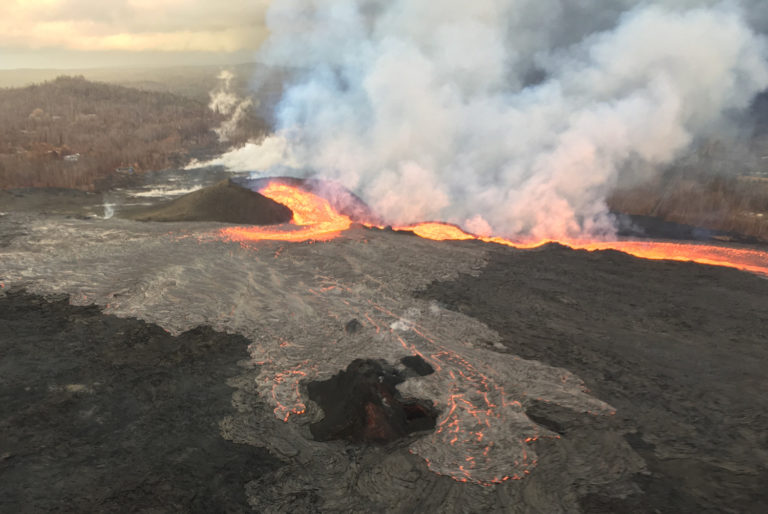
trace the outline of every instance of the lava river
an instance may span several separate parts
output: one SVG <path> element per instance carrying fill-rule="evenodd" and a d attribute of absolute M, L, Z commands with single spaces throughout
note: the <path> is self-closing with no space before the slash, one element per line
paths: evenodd
<path fill-rule="evenodd" d="M 530 249 L 549 243 L 557 243 L 574 249 L 591 251 L 614 250 L 645 259 L 687 261 L 710 265 L 729 267 L 768 276 L 768 252 L 753 249 L 685 242 L 673 242 L 638 240 L 595 241 L 573 240 L 555 240 L 520 242 L 494 236 L 484 237 L 471 234 L 454 225 L 440 222 L 424 222 L 393 229 L 413 232 L 421 238 L 436 240 L 477 240 L 523 249 Z M 237 227 L 223 229 L 221 233 L 225 239 L 243 242 L 263 240 L 292 241 L 297 242 L 310 240 L 323 241 L 336 237 L 349 228 L 353 222 L 348 216 L 336 211 L 326 199 L 297 187 L 272 181 L 259 190 L 261 194 L 287 206 L 295 213 L 291 225 L 275 227 Z M 365 224 L 371 228 L 376 225 Z"/>

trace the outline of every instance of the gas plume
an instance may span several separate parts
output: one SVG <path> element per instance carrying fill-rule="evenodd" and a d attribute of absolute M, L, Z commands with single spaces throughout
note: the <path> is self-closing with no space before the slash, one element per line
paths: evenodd
<path fill-rule="evenodd" d="M 218 78 L 220 82 L 218 88 L 210 93 L 210 99 L 209 108 L 213 111 L 223 114 L 227 117 L 218 128 L 214 129 L 220 141 L 225 142 L 229 141 L 237 128 L 241 120 L 253 103 L 252 98 L 240 98 L 232 89 L 231 83 L 234 77 L 232 72 L 225 70 L 219 74 Z"/>
<path fill-rule="evenodd" d="M 687 0 L 626 1 L 494 0 L 471 2 L 455 0 L 285 0 L 273 3 L 266 18 L 271 35 L 262 48 L 260 58 L 267 65 L 301 70 L 287 87 L 275 113 L 276 132 L 260 146 L 256 143 L 220 160 L 245 169 L 254 155 L 258 170 L 287 165 L 341 183 L 356 192 L 387 220 L 399 224 L 428 219 L 454 222 L 477 234 L 539 239 L 613 236 L 614 224 L 604 201 L 621 172 L 652 173 L 677 158 L 700 138 L 722 132 L 730 115 L 746 108 L 757 93 L 768 87 L 767 46 L 761 32 L 768 17 L 762 2 Z"/>

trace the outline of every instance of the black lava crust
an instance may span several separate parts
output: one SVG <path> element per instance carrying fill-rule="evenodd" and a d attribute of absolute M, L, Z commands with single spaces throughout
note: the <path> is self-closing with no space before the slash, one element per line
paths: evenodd
<path fill-rule="evenodd" d="M 159 206 L 155 206 L 121 214 L 121 216 L 138 221 L 174 222 L 179 221 L 208 221 L 255 225 L 270 225 L 290 222 L 294 214 L 289 208 L 262 195 L 238 185 L 231 180 L 226 180 L 219 183 L 185 195 Z"/>
<path fill-rule="evenodd" d="M 406 379 L 405 375 L 384 361 L 356 359 L 344 370 L 327 380 L 308 383 L 308 396 L 324 410 L 325 418 L 309 426 L 314 438 L 319 441 L 343 439 L 358 443 L 384 443 L 393 441 L 414 432 L 434 429 L 438 412 L 431 401 L 402 397 L 395 387 Z M 417 357 L 423 365 L 413 364 L 423 370 L 430 365 Z"/>
<path fill-rule="evenodd" d="M 156 325 L 102 314 L 98 308 L 70 306 L 66 299 L 51 302 L 27 293 L 9 293 L 0 299 L 0 512 L 250 512 L 244 492 L 245 484 L 278 467 L 278 461 L 259 448 L 233 443 L 220 437 L 219 421 L 232 412 L 232 390 L 225 381 L 238 373 L 237 361 L 247 357 L 247 339 L 201 327 L 174 337 Z"/>
<path fill-rule="evenodd" d="M 495 250 L 479 276 L 464 275 L 453 281 L 437 282 L 417 294 L 482 321 L 502 335 L 504 345 L 513 354 L 570 370 L 584 380 L 591 394 L 617 408 L 615 423 L 623 426 L 628 444 L 645 460 L 649 473 L 637 474 L 635 481 L 641 493 L 625 498 L 611 498 L 594 491 L 580 499 L 584 512 L 755 512 L 766 512 L 768 498 L 768 279 L 731 269 L 676 262 L 656 262 L 638 259 L 616 252 L 577 252 L 553 245 L 536 251 Z M 537 422 L 560 434 L 569 429 L 550 408 L 527 413 Z"/>

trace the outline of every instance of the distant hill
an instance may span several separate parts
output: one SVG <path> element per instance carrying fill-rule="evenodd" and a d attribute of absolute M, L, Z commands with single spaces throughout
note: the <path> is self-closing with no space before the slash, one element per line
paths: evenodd
<path fill-rule="evenodd" d="M 208 93 L 216 86 L 218 74 L 221 68 L 217 66 L 183 66 L 167 68 L 107 68 L 63 70 L 53 69 L 30 69 L 0 70 L 0 88 L 19 88 L 51 81 L 62 75 L 73 76 L 81 76 L 88 80 L 152 91 L 170 92 L 205 102 L 208 100 Z M 235 75 L 245 78 L 252 75 L 254 65 L 239 65 Z"/>
<path fill-rule="evenodd" d="M 209 93 L 219 85 L 217 77 L 224 68 L 233 73 L 232 91 L 241 97 L 253 96 L 257 103 L 256 112 L 261 118 L 269 118 L 272 108 L 281 96 L 283 83 L 290 74 L 290 70 L 277 69 L 254 63 L 245 63 L 231 66 L 194 66 L 131 68 L 103 68 L 75 70 L 33 69 L 0 70 L 0 88 L 14 87 L 18 88 L 53 80 L 62 75 L 70 75 L 81 76 L 90 81 L 97 81 L 149 91 L 169 92 L 207 103 L 209 99 Z"/>
<path fill-rule="evenodd" d="M 0 90 L 0 188 L 49 186 L 91 188 L 120 169 L 126 174 L 181 166 L 192 156 L 203 155 L 224 150 L 213 130 L 224 120 L 223 116 L 210 110 L 206 102 L 167 92 L 149 91 L 89 81 L 82 77 L 60 77 L 51 81 L 22 88 Z M 232 137 L 228 145 L 243 142 L 267 130 L 266 123 L 250 114 L 243 124 L 243 129 Z"/>

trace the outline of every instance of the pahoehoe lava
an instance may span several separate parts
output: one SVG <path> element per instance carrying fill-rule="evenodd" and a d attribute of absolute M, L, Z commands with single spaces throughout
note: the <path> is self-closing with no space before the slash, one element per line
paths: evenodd
<path fill-rule="evenodd" d="M 245 483 L 279 467 L 279 461 L 260 448 L 228 441 L 220 435 L 219 420 L 233 411 L 231 404 L 232 390 L 224 381 L 238 373 L 237 361 L 246 357 L 247 341 L 243 337 L 223 334 L 202 326 L 174 337 L 154 324 L 102 314 L 98 308 L 71 306 L 66 297 L 52 302 L 21 291 L 0 296 L 0 434 L 0 512 L 102 512 L 111 511 L 242 512 L 250 510 L 244 492 Z"/>
<path fill-rule="evenodd" d="M 583 379 L 592 394 L 616 407 L 616 427 L 646 463 L 648 472 L 635 475 L 639 493 L 621 499 L 595 491 L 579 499 L 584 512 L 763 512 L 768 504 L 768 438 L 768 397 L 761 391 L 768 391 L 766 331 L 768 327 L 768 304 L 765 279 L 741 272 L 686 263 L 654 263 L 615 252 L 587 253 L 551 246 L 540 251 L 519 253 L 494 250 L 479 276 L 462 275 L 459 279 L 434 283 L 417 295 L 482 321 L 502 335 L 504 345 L 511 353 L 570 370 Z M 566 437 L 574 428 L 571 414 L 550 404 L 537 402 L 526 410 L 532 420 Z"/>
<path fill-rule="evenodd" d="M 762 512 L 766 448 L 765 350 L 766 304 L 764 278 L 730 269 L 686 263 L 641 260 L 613 251 L 576 251 L 553 244 L 527 251 L 472 241 L 436 241 L 354 225 L 327 243 L 267 241 L 246 245 L 220 238 L 219 227 L 182 222 L 172 226 L 115 219 L 76 219 L 12 212 L 0 217 L 0 290 L 7 319 L 36 319 L 26 330 L 10 322 L 5 341 L 37 329 L 31 348 L 22 344 L 0 363 L 15 419 L 38 416 L 25 439 L 1 427 L 33 448 L 25 453 L 1 450 L 4 485 L 10 469 L 35 487 L 14 490 L 13 509 L 22 494 L 38 494 L 42 511 L 61 496 L 87 511 L 102 505 L 115 510 L 143 502 L 164 510 L 240 510 L 243 502 L 227 498 L 244 489 L 249 507 L 259 512 L 580 512 Z M 324 415 L 307 394 L 308 383 L 330 380 L 354 360 L 386 362 L 405 378 L 396 388 L 405 397 L 430 399 L 439 410 L 436 427 L 383 444 L 314 440 L 310 426 Z M 146 422 L 108 424 L 109 438 L 96 422 L 92 439 L 69 430 L 55 401 L 35 409 L 15 399 L 31 393 L 116 404 L 133 417 L 138 407 L 160 410 L 137 416 Z M 237 333 L 239 342 L 193 360 L 169 361 L 164 350 L 147 348 L 202 332 L 218 341 Z M 10 291 L 20 287 L 48 298 L 66 293 L 73 304 L 98 306 L 80 310 L 60 302 L 67 323 L 46 316 L 47 303 L 36 297 L 37 318 L 13 310 L 26 301 Z M 105 320 L 114 340 L 57 335 L 84 332 L 78 311 Z M 169 439 L 189 440 L 188 433 L 205 434 L 226 446 L 201 456 L 192 444 L 173 448 Z M 121 335 L 120 320 L 99 313 L 98 308 L 146 328 Z M 245 467 L 259 472 L 235 476 L 227 488 L 215 480 Z M 168 395 L 151 394 L 153 384 L 182 382 Z M 178 477 L 174 459 L 196 458 Z M 120 474 L 133 468 L 143 472 L 126 486 Z M 251 468 L 238 459 L 256 447 L 257 457 Z M 159 443 L 144 450 L 144 430 Z M 68 438 L 87 450 L 68 453 Z M 250 358 L 233 366 L 246 344 Z M 216 373 L 220 356 L 232 371 Z M 88 405 L 65 413 L 89 416 Z M 97 466 L 84 465 L 94 446 Z M 124 424 L 135 439 L 124 442 Z"/>

